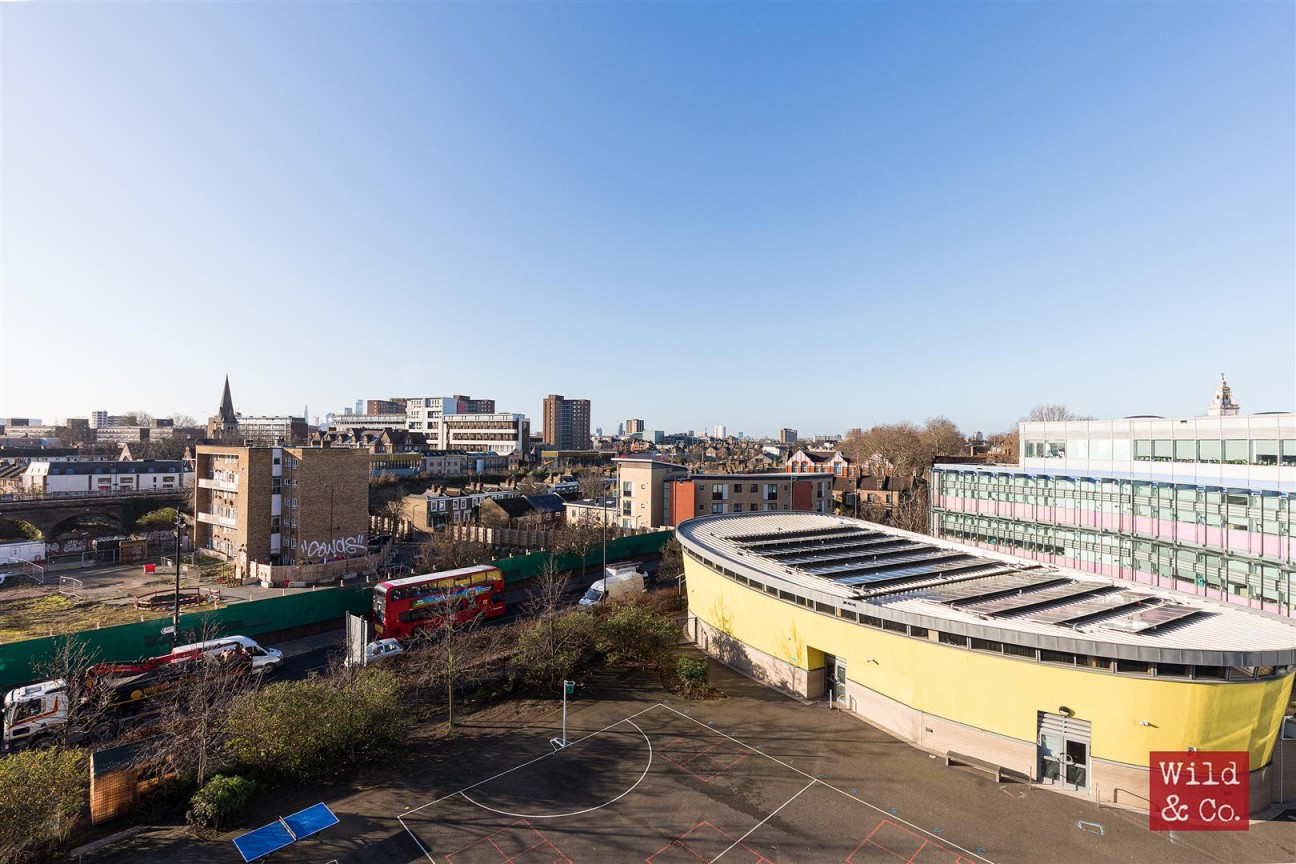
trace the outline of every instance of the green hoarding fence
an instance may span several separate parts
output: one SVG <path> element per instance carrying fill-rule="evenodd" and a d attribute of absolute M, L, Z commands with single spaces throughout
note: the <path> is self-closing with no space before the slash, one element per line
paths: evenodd
<path fill-rule="evenodd" d="M 296 592 L 282 596 L 238 603 L 211 611 L 182 614 L 180 627 L 182 639 L 201 631 L 205 622 L 210 622 L 217 632 L 252 636 L 331 620 L 342 621 L 346 612 L 365 613 L 371 608 L 369 585 Z M 124 661 L 161 654 L 170 650 L 173 638 L 161 630 L 170 625 L 170 616 L 140 622 L 86 631 L 74 635 L 99 661 Z M 0 645 L 0 693 L 39 677 L 38 665 L 56 652 L 58 644 L 67 636 L 55 636 L 26 640 Z"/>
<path fill-rule="evenodd" d="M 342 622 L 345 613 L 364 614 L 371 609 L 371 585 L 298 591 L 277 597 L 238 603 L 212 611 L 181 614 L 181 636 L 201 630 L 206 619 L 221 633 L 252 636 L 330 621 Z M 157 655 L 171 649 L 171 635 L 160 632 L 170 624 L 170 616 L 83 632 L 74 635 L 101 661 L 124 661 Z M 0 693 L 36 679 L 40 663 L 53 655 L 64 636 L 36 638 L 0 645 Z M 608 542 L 608 561 L 656 553 L 673 534 L 664 531 L 619 538 Z M 540 574 L 551 553 L 539 552 L 495 561 L 508 583 L 518 583 Z M 557 555 L 557 567 L 566 570 L 578 568 L 582 563 L 577 555 Z M 601 543 L 585 555 L 584 565 L 593 566 L 602 562 Z"/>
<path fill-rule="evenodd" d="M 658 552 L 673 534 L 670 530 L 630 536 L 609 540 L 607 546 L 607 561 L 615 561 Z M 493 562 L 502 570 L 506 584 L 519 582 L 535 577 L 540 573 L 551 556 L 550 552 L 536 552 Z M 559 570 L 570 570 L 597 565 L 602 562 L 603 549 L 601 542 L 585 554 L 584 559 L 572 554 L 558 555 L 556 563 Z"/>

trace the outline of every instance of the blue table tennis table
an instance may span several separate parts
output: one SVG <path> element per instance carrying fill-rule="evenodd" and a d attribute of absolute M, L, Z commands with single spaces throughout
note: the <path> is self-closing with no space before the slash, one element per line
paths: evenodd
<path fill-rule="evenodd" d="M 251 862 L 265 857 L 288 846 L 297 841 L 306 838 L 338 823 L 338 819 L 324 803 L 320 803 L 240 836 L 233 841 L 245 862 Z"/>

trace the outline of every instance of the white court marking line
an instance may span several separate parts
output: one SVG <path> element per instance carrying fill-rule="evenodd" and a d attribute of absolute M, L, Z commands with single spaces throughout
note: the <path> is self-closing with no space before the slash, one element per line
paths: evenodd
<path fill-rule="evenodd" d="M 413 830 L 403 821 L 403 817 L 439 803 L 458 794 L 471 802 L 463 793 L 539 761 L 552 756 L 561 751 L 555 751 L 551 751 L 484 779 L 415 808 L 409 809 L 396 817 L 398 821 L 424 854 L 427 860 L 435 864 L 435 860 Z M 650 706 L 569 743 L 568 747 L 574 745 L 623 723 L 631 721 L 635 718 L 655 708 L 661 707 L 659 702 Z M 640 733 L 644 734 L 640 728 Z"/>
<path fill-rule="evenodd" d="M 550 751 L 493 775 L 419 806 L 402 812 L 402 815 L 409 815 L 430 806 L 494 780 L 539 761 L 553 756 L 562 751 L 555 751 Z M 660 706 L 660 702 L 648 707 L 568 743 L 568 747 L 575 745 L 625 722 L 630 721 L 644 713 Z"/>
<path fill-rule="evenodd" d="M 952 847 L 973 858 L 993 864 L 991 860 L 942 837 L 938 837 L 921 827 L 833 785 L 812 777 L 808 773 L 763 752 L 680 711 L 665 703 L 657 704 L 685 719 L 690 720 L 705 729 L 732 741 L 737 744 L 820 784 L 882 814 L 885 819 L 903 823 L 920 832 L 939 845 Z"/>
<path fill-rule="evenodd" d="M 550 819 L 580 815 L 601 809 L 618 801 L 630 793 L 640 784 L 651 768 L 653 757 L 653 748 L 650 740 L 640 727 L 631 720 L 627 719 L 619 722 L 628 723 L 635 728 L 643 737 L 648 747 L 648 762 L 640 776 L 630 787 L 614 798 L 597 805 L 580 810 L 563 813 L 551 814 L 531 814 L 517 813 L 496 809 L 476 801 L 463 792 L 457 793 L 463 798 L 476 806 L 488 811 L 502 815 L 527 819 Z"/>
<path fill-rule="evenodd" d="M 733 848 L 738 845 L 752 833 L 759 828 L 780 811 L 806 791 L 821 781 L 816 778 L 809 783 L 759 822 L 740 837 L 718 855 L 711 859 L 711 864 L 717 861 Z"/>

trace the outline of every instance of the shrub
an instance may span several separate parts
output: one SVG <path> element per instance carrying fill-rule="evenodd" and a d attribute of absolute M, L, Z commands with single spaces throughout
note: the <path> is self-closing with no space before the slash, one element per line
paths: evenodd
<path fill-rule="evenodd" d="M 409 721 L 399 698 L 398 679 L 389 671 L 374 669 L 336 679 L 317 679 L 277 683 L 258 691 L 238 695 L 231 704 L 229 752 L 244 764 L 265 775 L 301 779 L 317 777 L 376 752 L 382 752 L 403 738 Z"/>
<path fill-rule="evenodd" d="M 681 656 L 678 660 L 676 666 L 676 672 L 685 693 L 691 695 L 704 692 L 709 689 L 709 667 L 706 659 L 690 656 Z"/>
<path fill-rule="evenodd" d="M 0 760 L 0 862 L 32 860 L 38 851 L 65 840 L 82 808 L 86 806 L 88 777 L 87 756 L 84 750 L 56 747 L 51 749 L 19 751 Z"/>
<path fill-rule="evenodd" d="M 573 610 L 554 614 L 531 622 L 520 633 L 511 659 L 515 672 L 526 684 L 537 687 L 552 687 L 586 669 L 595 658 L 595 621 L 588 613 Z"/>
<path fill-rule="evenodd" d="M 673 649 L 680 639 L 680 632 L 673 620 L 639 605 L 620 605 L 606 618 L 598 622 L 596 647 L 612 664 L 640 665 L 659 670 L 667 666 Z"/>
<path fill-rule="evenodd" d="M 136 530 L 167 530 L 173 528 L 177 515 L 177 508 L 167 507 L 148 512 L 138 518 L 134 526 Z"/>
<path fill-rule="evenodd" d="M 227 818 L 235 815 L 248 804 L 255 788 L 255 783 L 248 779 L 236 776 L 218 775 L 214 776 L 192 796 L 186 818 L 190 824 L 213 829 L 219 829 Z"/>

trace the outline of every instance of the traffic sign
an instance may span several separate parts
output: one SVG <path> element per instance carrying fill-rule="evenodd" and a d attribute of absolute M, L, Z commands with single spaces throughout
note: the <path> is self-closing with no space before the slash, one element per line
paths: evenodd
<path fill-rule="evenodd" d="M 175 631 L 175 625 L 170 625 L 162 628 L 161 633 L 164 634 L 173 634 Z"/>

